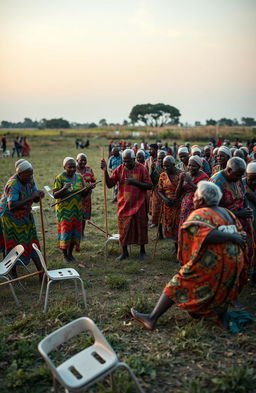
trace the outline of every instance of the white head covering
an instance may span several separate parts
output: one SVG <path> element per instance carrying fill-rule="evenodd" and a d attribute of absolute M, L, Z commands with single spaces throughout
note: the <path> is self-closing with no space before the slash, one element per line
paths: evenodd
<path fill-rule="evenodd" d="M 218 153 L 219 148 L 217 147 L 216 146 L 213 150 L 213 154 Z"/>
<path fill-rule="evenodd" d="M 18 174 L 23 172 L 29 169 L 33 169 L 32 165 L 27 160 L 21 159 L 22 160 L 18 160 L 15 164 L 16 173 Z"/>
<path fill-rule="evenodd" d="M 188 148 L 184 146 L 185 147 L 180 147 L 178 150 L 178 154 L 183 153 L 189 154 Z"/>
<path fill-rule="evenodd" d="M 202 165 L 202 162 L 203 164 L 202 158 L 196 155 L 195 156 L 191 156 L 189 159 L 189 162 L 193 160 L 194 161 L 200 166 L 201 169 Z"/>
<path fill-rule="evenodd" d="M 196 152 L 197 152 L 201 153 L 201 149 L 197 146 L 196 146 L 192 148 L 191 152 L 192 154 Z"/>
<path fill-rule="evenodd" d="M 139 153 L 142 154 L 143 154 L 144 158 L 145 156 L 145 152 L 144 151 L 140 149 L 140 150 L 137 151 L 136 156 L 136 158 Z"/>
<path fill-rule="evenodd" d="M 164 163 L 168 161 L 172 164 L 175 164 L 175 160 L 173 156 L 169 155 L 167 156 L 165 156 L 163 160 L 163 164 Z"/>
<path fill-rule="evenodd" d="M 248 155 L 249 153 L 249 149 L 245 146 L 240 147 L 241 150 L 244 150 Z"/>
<path fill-rule="evenodd" d="M 229 148 L 225 146 L 221 146 L 220 148 L 219 146 L 218 154 L 220 152 L 224 152 L 226 154 L 230 157 L 231 157 L 231 152 Z"/>
<path fill-rule="evenodd" d="M 246 169 L 246 173 L 252 173 L 256 174 L 256 162 L 252 162 L 248 164 Z"/>
<path fill-rule="evenodd" d="M 74 161 L 72 162 L 76 163 L 76 160 L 72 157 L 65 157 L 63 161 L 63 167 L 65 167 L 66 163 L 69 161 Z"/>
<path fill-rule="evenodd" d="M 85 158 L 87 161 L 87 155 L 83 153 L 79 153 L 76 158 L 78 160 L 80 158 Z"/>
<path fill-rule="evenodd" d="M 126 157 L 126 155 L 130 155 L 131 158 L 135 158 L 135 155 L 134 150 L 130 149 L 125 149 L 122 154 L 122 158 Z"/>

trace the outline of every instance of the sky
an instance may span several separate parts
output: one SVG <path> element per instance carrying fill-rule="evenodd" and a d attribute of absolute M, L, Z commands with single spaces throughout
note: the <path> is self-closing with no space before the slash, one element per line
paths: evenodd
<path fill-rule="evenodd" d="M 104 117 L 109 122 L 122 122 L 127 119 L 133 106 L 139 104 L 160 102 L 177 107 L 182 114 L 181 121 L 191 123 L 224 117 L 240 119 L 244 116 L 256 117 L 256 0 L 251 0 L 0 0 L 0 120 L 21 121 L 26 117 L 36 120 L 62 117 L 73 122 L 97 122 Z"/>

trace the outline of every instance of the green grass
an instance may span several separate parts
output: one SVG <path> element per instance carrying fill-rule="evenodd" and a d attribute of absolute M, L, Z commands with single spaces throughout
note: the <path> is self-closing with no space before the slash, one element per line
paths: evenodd
<path fill-rule="evenodd" d="M 131 257 L 121 262 L 114 261 L 120 252 L 117 244 L 111 245 L 106 265 L 104 261 L 104 235 L 89 224 L 86 229 L 86 238 L 81 245 L 81 253 L 75 255 L 87 264 L 87 269 L 79 269 L 74 263 L 73 267 L 78 269 L 84 281 L 88 299 L 88 312 L 84 311 L 81 295 L 77 300 L 73 286 L 69 283 L 63 283 L 52 286 L 49 299 L 49 310 L 47 314 L 42 314 L 43 304 L 38 302 L 40 288 L 36 277 L 26 281 L 26 292 L 17 287 L 16 292 L 22 304 L 21 308 L 17 309 L 7 286 L 0 288 L 0 393 L 45 393 L 51 391 L 52 382 L 50 374 L 42 359 L 37 352 L 37 344 L 46 335 L 76 318 L 86 315 L 93 319 L 104 333 L 122 361 L 126 361 L 131 366 L 141 382 L 146 393 L 208 393 L 255 392 L 256 384 L 254 379 L 256 342 L 254 325 L 248 327 L 244 334 L 233 336 L 202 321 L 192 320 L 188 314 L 175 307 L 160 318 L 156 330 L 152 332 L 145 331 L 130 317 L 130 308 L 134 307 L 140 311 L 150 312 L 165 285 L 177 269 L 173 252 L 173 246 L 169 241 L 158 242 L 155 260 L 152 260 L 154 246 L 155 230 L 149 230 L 148 260 L 138 261 L 138 246 L 132 246 Z M 45 137 L 37 136 L 27 138 L 32 147 L 30 160 L 34 167 L 36 185 L 41 189 L 45 185 L 53 186 L 55 176 L 62 171 L 62 161 L 65 156 L 76 156 L 74 137 L 57 135 Z M 57 247 L 57 234 L 54 210 L 49 207 L 51 200 L 47 195 L 43 202 L 48 222 L 46 226 L 47 260 L 50 268 L 59 268 L 63 266 L 62 256 Z M 94 169 L 97 179 L 103 179 L 99 164 L 102 145 L 107 155 L 107 139 L 93 138 L 90 149 L 84 151 L 88 156 L 88 163 Z M 93 193 L 93 207 L 92 222 L 104 228 L 103 188 L 100 183 Z M 15 158 L 0 159 L 0 188 L 3 189 L 4 184 L 13 173 Z M 110 233 L 117 233 L 117 222 L 116 207 L 111 203 L 113 191 L 107 190 L 109 229 Z M 135 392 L 125 372 L 117 371 L 115 379 L 121 393 Z M 241 299 L 248 307 L 249 311 L 255 312 L 256 308 L 255 300 L 256 288 L 246 287 Z M 111 391 L 110 381 L 107 380 L 98 384 L 98 392 L 107 393 Z M 72 350 L 79 349 L 88 343 L 88 339 L 84 338 L 72 345 Z M 19 275 L 24 272 L 19 268 Z M 40 241 L 43 236 L 39 233 Z M 91 393 L 97 390 L 91 389 Z"/>

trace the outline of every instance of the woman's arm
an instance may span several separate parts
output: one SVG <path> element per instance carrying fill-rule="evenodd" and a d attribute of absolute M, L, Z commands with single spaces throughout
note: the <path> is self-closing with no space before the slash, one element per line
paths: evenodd
<path fill-rule="evenodd" d="M 244 248 L 246 244 L 246 234 L 240 233 L 235 233 L 231 234 L 229 233 L 223 232 L 217 229 L 213 229 L 206 237 L 203 243 L 204 244 L 220 244 L 228 242 L 231 242 L 236 244 L 242 248 Z"/>

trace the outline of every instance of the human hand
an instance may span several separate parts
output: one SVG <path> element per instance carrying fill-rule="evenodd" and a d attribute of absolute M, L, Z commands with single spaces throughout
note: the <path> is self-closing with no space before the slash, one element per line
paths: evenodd
<path fill-rule="evenodd" d="M 128 185 L 135 185 L 136 181 L 134 178 L 126 178 L 125 180 L 125 184 Z"/>
<path fill-rule="evenodd" d="M 101 161 L 101 165 L 100 166 L 102 170 L 107 170 L 107 165 L 105 159 L 102 159 Z"/>
<path fill-rule="evenodd" d="M 64 191 L 73 189 L 72 188 L 72 184 L 70 183 L 65 183 L 62 189 Z"/>
<path fill-rule="evenodd" d="M 232 234 L 232 241 L 236 244 L 243 249 L 246 247 L 246 240 L 247 236 L 245 232 L 238 232 L 240 233 L 236 233 Z"/>
<path fill-rule="evenodd" d="M 247 208 L 242 209 L 237 212 L 238 214 L 238 218 L 253 218 L 253 210 L 251 208 L 247 207 Z"/>

